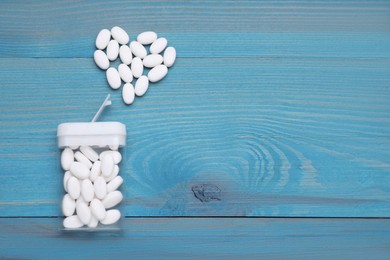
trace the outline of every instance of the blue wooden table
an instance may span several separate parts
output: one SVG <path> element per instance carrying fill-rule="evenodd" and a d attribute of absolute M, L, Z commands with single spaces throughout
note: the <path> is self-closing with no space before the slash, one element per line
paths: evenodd
<path fill-rule="evenodd" d="M 24 259 L 83 258 L 110 258 L 201 259 L 238 258 L 247 259 L 272 258 L 317 259 L 390 259 L 390 1 L 376 1 L 159 1 L 89 1 L 75 2 L 53 1 L 0 1 L 0 258 Z M 101 121 L 119 121 L 126 124 L 128 136 L 120 173 L 125 182 L 122 188 L 125 198 L 121 209 L 124 216 L 120 229 L 101 232 L 70 233 L 61 231 L 62 170 L 59 163 L 60 151 L 57 147 L 56 128 L 59 123 L 89 121 L 108 92 L 112 95 L 113 105 L 102 116 Z M 125 29 L 133 40 L 141 31 L 154 30 L 176 48 L 178 57 L 167 77 L 157 84 L 152 84 L 144 97 L 138 98 L 132 106 L 123 105 L 120 91 L 111 90 L 107 85 L 104 73 L 93 63 L 94 41 L 99 30 L 117 25 Z"/>

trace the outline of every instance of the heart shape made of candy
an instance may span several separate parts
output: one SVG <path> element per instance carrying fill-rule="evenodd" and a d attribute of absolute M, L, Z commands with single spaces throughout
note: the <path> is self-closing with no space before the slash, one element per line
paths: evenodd
<path fill-rule="evenodd" d="M 106 71 L 106 75 L 107 81 L 110 87 L 115 90 L 120 88 L 123 81 L 122 97 L 125 104 L 129 105 L 133 103 L 136 95 L 140 97 L 144 95 L 148 89 L 150 83 L 155 83 L 163 79 L 168 74 L 168 69 L 174 64 L 176 57 L 176 51 L 174 47 L 167 47 L 168 43 L 167 39 L 163 37 L 158 38 L 156 32 L 148 31 L 140 33 L 134 41 L 130 41 L 130 37 L 126 31 L 120 27 L 115 26 L 110 30 L 104 29 L 99 32 L 96 39 L 96 47 L 97 49 L 94 53 L 94 61 L 99 68 Z M 110 63 L 118 59 L 118 56 L 121 62 L 118 68 L 110 67 Z M 147 75 L 144 75 L 144 68 L 151 68 Z M 145 47 L 149 45 L 149 53 Z M 135 85 L 132 84 L 134 79 Z"/>

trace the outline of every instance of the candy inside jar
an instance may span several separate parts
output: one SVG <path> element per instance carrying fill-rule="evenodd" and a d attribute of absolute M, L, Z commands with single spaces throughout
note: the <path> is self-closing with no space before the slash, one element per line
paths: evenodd
<path fill-rule="evenodd" d="M 125 146 L 126 140 L 126 127 L 122 123 L 116 122 L 95 122 L 101 112 L 109 99 L 109 95 L 92 122 L 72 123 L 64 123 L 59 125 L 57 133 L 58 139 L 58 146 L 63 150 L 61 154 L 61 166 L 64 172 L 63 183 L 65 194 L 62 200 L 62 212 L 65 217 L 63 224 L 64 228 L 75 229 L 83 227 L 95 228 L 101 225 L 111 225 L 117 223 L 121 216 L 120 211 L 116 208 L 123 199 L 122 193 L 118 190 L 123 182 L 122 176 L 119 176 L 120 169 L 119 165 L 122 159 L 121 148 Z"/>

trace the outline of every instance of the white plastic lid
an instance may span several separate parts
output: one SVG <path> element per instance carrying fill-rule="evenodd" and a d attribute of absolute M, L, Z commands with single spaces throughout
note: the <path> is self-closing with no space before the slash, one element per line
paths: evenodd
<path fill-rule="evenodd" d="M 110 146 L 117 146 L 121 147 L 125 146 L 126 142 L 126 126 L 119 122 L 81 122 L 79 123 L 63 123 L 59 125 L 57 130 L 58 146 L 60 148 L 71 146 L 82 146 L 82 145 L 99 147 Z"/>

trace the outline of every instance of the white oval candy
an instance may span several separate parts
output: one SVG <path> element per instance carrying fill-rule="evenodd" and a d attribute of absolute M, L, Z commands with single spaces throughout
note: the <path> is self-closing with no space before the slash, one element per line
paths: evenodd
<path fill-rule="evenodd" d="M 123 178 L 121 176 L 117 176 L 107 184 L 107 192 L 111 192 L 117 190 L 123 182 Z"/>
<path fill-rule="evenodd" d="M 132 62 L 131 65 L 131 69 L 133 76 L 133 77 L 138 78 L 143 74 L 143 64 L 142 60 L 138 57 L 135 57 Z"/>
<path fill-rule="evenodd" d="M 79 219 L 77 215 L 72 215 L 74 216 L 70 216 L 64 219 L 63 224 L 64 227 L 67 228 L 79 228 L 83 226 L 83 224 L 80 219 Z"/>
<path fill-rule="evenodd" d="M 88 206 L 85 202 L 81 202 L 83 203 L 77 203 L 76 206 L 76 213 L 80 220 L 83 224 L 87 225 L 91 219 L 91 211 Z"/>
<path fill-rule="evenodd" d="M 107 57 L 107 56 L 104 52 L 100 50 L 96 50 L 93 54 L 93 59 L 94 59 L 97 66 L 103 70 L 109 69 L 107 68 L 110 67 L 110 62 Z"/>
<path fill-rule="evenodd" d="M 76 150 L 80 147 L 77 145 L 73 145 L 68 147 L 73 150 Z"/>
<path fill-rule="evenodd" d="M 125 83 L 129 83 L 133 80 L 133 76 L 131 71 L 129 67 L 125 64 L 123 64 L 123 63 L 119 65 L 118 70 L 119 74 L 121 78 Z"/>
<path fill-rule="evenodd" d="M 90 173 L 90 172 L 87 166 L 82 163 L 78 162 L 73 162 L 70 167 L 70 171 L 72 174 L 74 176 L 80 179 L 85 179 L 89 177 Z"/>
<path fill-rule="evenodd" d="M 111 155 L 113 157 L 114 161 L 115 164 L 119 164 L 121 162 L 122 158 L 122 156 L 120 152 L 116 151 L 105 151 L 101 153 L 100 153 L 99 157 L 101 161 L 102 160 L 104 156 L 109 155 Z"/>
<path fill-rule="evenodd" d="M 104 206 L 100 200 L 96 199 L 95 199 L 91 201 L 90 206 L 91 211 L 94 217 L 98 220 L 103 220 L 106 216 L 106 211 L 104 207 Z"/>
<path fill-rule="evenodd" d="M 123 45 L 128 43 L 129 41 L 129 36 L 126 31 L 121 28 L 121 27 L 116 26 L 111 29 L 111 31 L 112 37 L 119 43 Z"/>
<path fill-rule="evenodd" d="M 99 159 L 99 155 L 98 154 L 94 149 L 89 146 L 82 146 L 81 145 L 80 150 L 85 156 L 86 157 L 91 161 L 94 162 L 98 160 Z"/>
<path fill-rule="evenodd" d="M 108 209 L 114 207 L 120 203 L 122 201 L 123 197 L 122 193 L 119 191 L 113 191 L 109 193 L 108 193 L 104 199 L 102 201 L 103 204 L 106 209 Z"/>
<path fill-rule="evenodd" d="M 62 209 L 63 215 L 68 217 L 69 216 L 73 215 L 76 207 L 76 203 L 74 199 L 71 198 L 69 194 L 67 194 L 63 197 L 62 204 Z"/>
<path fill-rule="evenodd" d="M 108 210 L 104 219 L 100 221 L 101 224 L 108 225 L 116 223 L 120 218 L 121 215 L 119 210 L 115 209 L 111 210 Z"/>
<path fill-rule="evenodd" d="M 135 94 L 138 96 L 143 96 L 146 92 L 148 88 L 149 84 L 149 81 L 147 76 L 144 75 L 140 77 L 139 78 L 136 82 L 135 87 Z"/>
<path fill-rule="evenodd" d="M 140 33 L 137 37 L 137 41 L 142 44 L 145 45 L 147 45 L 153 43 L 157 38 L 157 34 L 155 32 L 151 31 L 145 31 L 147 32 Z"/>
<path fill-rule="evenodd" d="M 163 38 L 159 38 L 155 41 L 153 43 L 150 47 L 150 53 L 154 54 L 158 54 L 160 53 L 166 48 L 167 44 L 168 44 L 167 39 L 162 37 Z"/>
<path fill-rule="evenodd" d="M 117 176 L 118 176 L 119 172 L 120 169 L 119 169 L 118 165 L 115 165 L 113 170 L 111 174 L 109 175 L 111 176 L 105 177 L 104 178 L 106 182 L 110 182 L 112 180 Z"/>
<path fill-rule="evenodd" d="M 123 88 L 122 91 L 122 97 L 125 104 L 129 105 L 133 103 L 134 102 L 135 94 L 134 88 L 132 84 L 128 83 L 126 83 Z"/>
<path fill-rule="evenodd" d="M 103 177 L 99 176 L 94 183 L 94 188 L 95 196 L 99 199 L 103 199 L 106 195 L 107 191 L 107 187 L 105 179 Z"/>
<path fill-rule="evenodd" d="M 77 151 L 74 155 L 75 159 L 79 162 L 85 165 L 89 170 L 92 166 L 92 162 L 83 154 L 79 151 Z"/>
<path fill-rule="evenodd" d="M 147 52 L 144 46 L 140 43 L 136 41 L 132 41 L 130 44 L 130 48 L 132 52 L 135 56 L 140 58 L 143 59 L 147 54 Z"/>
<path fill-rule="evenodd" d="M 93 182 L 97 179 L 96 178 L 100 176 L 101 170 L 101 161 L 95 161 L 90 171 L 90 175 L 89 179 Z"/>
<path fill-rule="evenodd" d="M 88 179 L 86 179 L 82 181 L 81 186 L 81 194 L 83 198 L 86 202 L 90 202 L 94 197 L 94 188 L 92 182 Z"/>
<path fill-rule="evenodd" d="M 115 68 L 111 67 L 106 71 L 106 76 L 109 86 L 113 89 L 118 89 L 121 85 L 121 79 L 119 73 Z"/>
<path fill-rule="evenodd" d="M 91 228 L 96 228 L 98 225 L 98 221 L 94 215 L 92 213 L 91 218 L 91 219 L 89 223 L 88 222 L 88 227 Z"/>
<path fill-rule="evenodd" d="M 65 148 L 61 154 L 61 164 L 62 168 L 66 171 L 70 169 L 70 166 L 71 164 L 74 160 L 74 154 L 71 148 Z"/>
<path fill-rule="evenodd" d="M 106 177 L 110 176 L 113 170 L 114 166 L 114 160 L 112 156 L 108 154 L 102 158 L 101 161 L 101 168 L 102 176 Z"/>
<path fill-rule="evenodd" d="M 81 192 L 80 184 L 79 180 L 76 177 L 72 176 L 68 179 L 67 186 L 68 193 L 72 199 L 78 199 L 80 196 L 80 190 Z"/>
<path fill-rule="evenodd" d="M 171 47 L 169 47 L 165 50 L 164 55 L 164 65 L 168 66 L 166 67 L 170 67 L 174 64 L 176 57 L 176 52 L 175 48 Z"/>
<path fill-rule="evenodd" d="M 167 74 L 168 70 L 166 66 L 164 65 L 159 65 L 150 70 L 148 74 L 148 78 L 150 82 L 157 82 L 164 78 Z"/>
<path fill-rule="evenodd" d="M 111 36 L 111 32 L 107 29 L 102 29 L 98 34 L 96 38 L 96 48 L 102 50 L 106 48 L 110 40 Z"/>
<path fill-rule="evenodd" d="M 119 53 L 120 58 L 123 63 L 127 65 L 129 65 L 132 61 L 133 58 L 132 53 L 130 47 L 126 45 L 122 45 L 120 48 Z"/>
<path fill-rule="evenodd" d="M 71 175 L 70 171 L 66 171 L 64 175 L 63 180 L 64 189 L 67 193 L 67 182 L 72 175 Z"/>
<path fill-rule="evenodd" d="M 151 68 L 152 68 L 162 63 L 163 61 L 163 57 L 159 54 L 149 54 L 151 55 L 147 55 L 143 60 L 143 63 L 144 67 Z"/>
<path fill-rule="evenodd" d="M 87 225 L 90 221 L 91 217 L 91 211 L 86 203 L 82 202 L 84 203 L 78 203 L 76 206 L 76 211 L 77 215 L 82 223 Z"/>
<path fill-rule="evenodd" d="M 115 40 L 110 40 L 109 44 L 108 44 L 106 52 L 107 54 L 107 58 L 111 61 L 112 61 L 116 60 L 119 54 L 119 45 L 117 41 Z"/>

